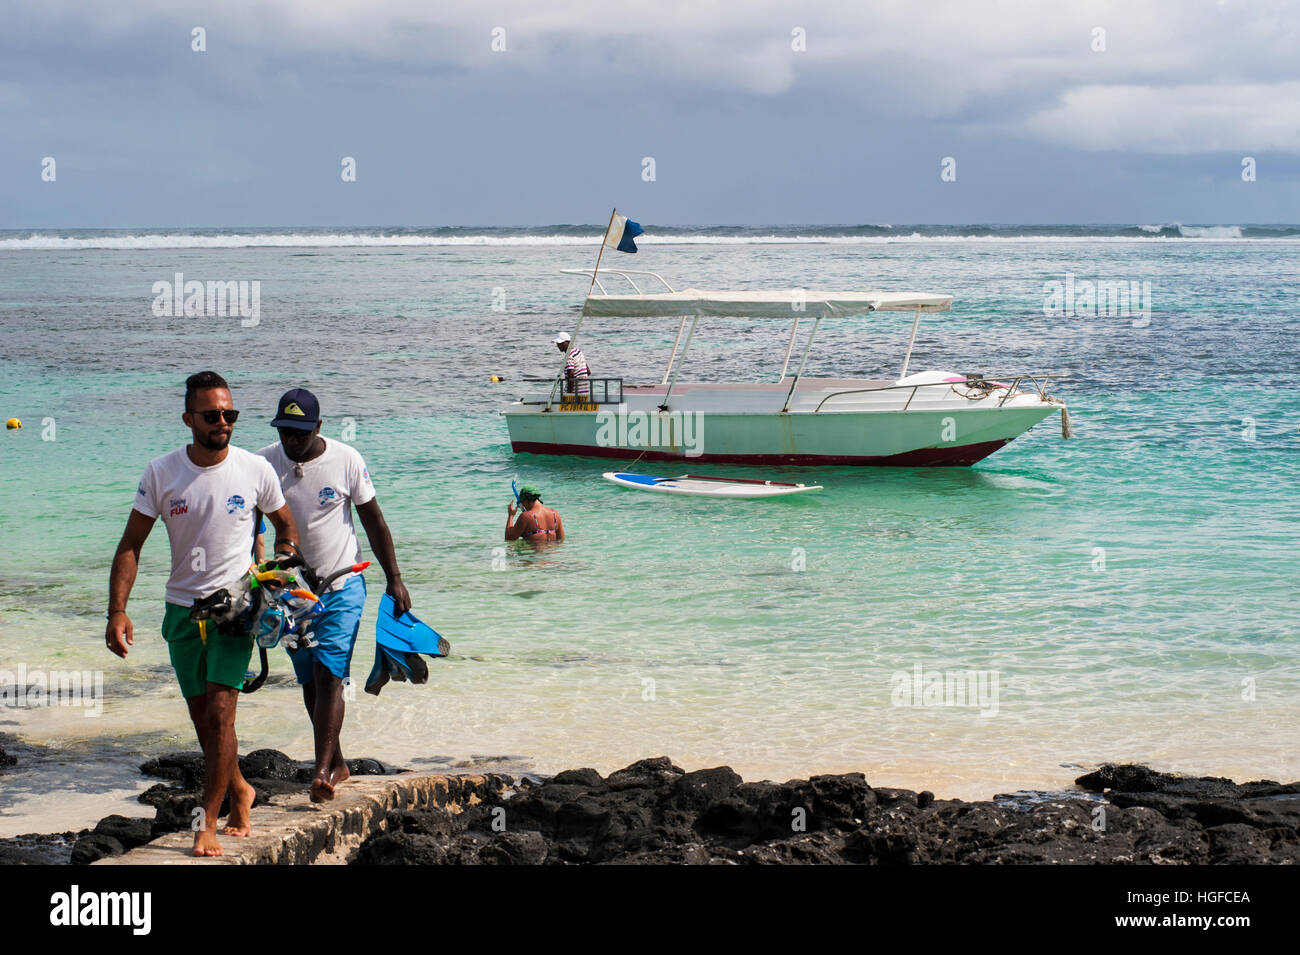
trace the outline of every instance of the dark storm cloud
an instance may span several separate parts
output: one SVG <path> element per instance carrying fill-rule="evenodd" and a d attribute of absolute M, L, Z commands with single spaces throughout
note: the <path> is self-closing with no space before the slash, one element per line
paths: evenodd
<path fill-rule="evenodd" d="M 179 6 L 150 0 L 109 8 L 19 0 L 0 43 L 0 226 L 592 222 L 613 201 L 657 222 L 1062 221 L 1278 221 L 1298 218 L 1294 156 L 1300 153 L 1300 94 L 1292 78 L 1296 34 L 1280 4 L 1100 4 L 1063 11 L 1050 4 L 800 5 L 769 3 L 670 3 L 620 10 L 589 2 L 430 6 L 426 3 L 290 2 Z M 1257 156 L 1264 174 L 1247 188 L 1237 175 L 1242 155 Z M 40 182 L 40 160 L 49 155 L 59 162 L 57 183 Z M 357 158 L 358 180 L 344 184 L 338 175 L 343 156 Z M 940 182 L 940 159 L 957 159 L 957 182 Z M 207 52 L 190 50 L 193 26 L 206 29 Z M 640 178 L 647 155 L 657 163 L 654 183 Z M 505 52 L 491 49 L 496 27 L 504 28 Z"/>

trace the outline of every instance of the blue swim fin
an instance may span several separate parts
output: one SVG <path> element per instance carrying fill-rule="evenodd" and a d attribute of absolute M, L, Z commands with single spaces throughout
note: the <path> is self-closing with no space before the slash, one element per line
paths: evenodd
<path fill-rule="evenodd" d="M 393 616 L 394 606 L 391 596 L 384 594 L 381 600 L 376 627 L 377 655 L 375 664 L 366 682 L 365 691 L 377 696 L 389 680 L 422 684 L 428 681 L 428 669 L 420 654 L 435 656 L 448 656 L 450 648 L 448 641 L 409 612 L 399 617 Z"/>
<path fill-rule="evenodd" d="M 414 616 L 409 610 L 400 617 L 394 615 L 394 603 L 391 595 L 385 594 L 381 599 L 376 626 L 376 638 L 379 645 L 398 651 L 427 654 L 433 656 L 445 656 L 449 648 L 448 644 L 437 632 Z"/>

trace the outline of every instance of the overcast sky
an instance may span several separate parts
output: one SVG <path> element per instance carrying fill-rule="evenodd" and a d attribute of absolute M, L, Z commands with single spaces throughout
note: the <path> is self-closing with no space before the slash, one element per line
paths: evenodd
<path fill-rule="evenodd" d="M 5 0 L 0 46 L 0 228 L 331 225 L 491 225 L 602 222 L 613 204 L 644 222 L 683 224 L 1079 222 L 1150 223 L 1300 222 L 1300 17 L 1294 2 L 1201 2 L 1033 3 L 930 0 L 914 3 L 730 0 L 612 4 L 605 0 L 270 0 L 73 2 Z M 356 160 L 356 182 L 341 179 L 343 157 Z M 1242 158 L 1254 158 L 1256 182 L 1242 181 Z M 941 179 L 944 157 L 955 159 L 956 181 Z M 193 51 L 195 27 L 205 30 L 206 52 Z M 44 157 L 54 158 L 55 181 L 42 180 Z M 642 178 L 646 156 L 654 159 L 654 180 Z"/>

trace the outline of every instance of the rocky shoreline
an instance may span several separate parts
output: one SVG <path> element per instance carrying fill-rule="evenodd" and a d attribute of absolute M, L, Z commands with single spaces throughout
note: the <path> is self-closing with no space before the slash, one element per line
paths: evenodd
<path fill-rule="evenodd" d="M 1238 785 L 1227 779 L 1181 777 L 1131 765 L 1107 765 L 1076 780 L 1078 793 L 1022 794 L 975 802 L 935 799 L 931 793 L 871 787 L 862 774 L 820 776 L 783 783 L 746 783 L 727 766 L 687 773 L 662 757 L 640 761 L 605 778 L 590 769 L 568 771 L 495 802 L 473 806 L 456 815 L 439 809 L 390 813 L 386 831 L 365 841 L 353 857 L 352 864 L 569 864 L 592 863 L 673 864 L 1062 864 L 1247 864 L 1300 862 L 1300 783 L 1255 782 Z"/>
<path fill-rule="evenodd" d="M 455 812 L 436 808 L 389 812 L 384 831 L 367 839 L 353 854 L 349 864 L 1097 864 L 1300 864 L 1300 783 L 1250 782 L 1160 773 L 1143 766 L 1107 764 L 1076 779 L 1077 791 L 1004 795 L 981 801 L 941 800 L 926 792 L 872 787 L 862 774 L 825 775 L 782 783 L 745 781 L 727 766 L 687 773 L 665 756 L 641 760 L 606 777 L 591 769 L 569 770 L 542 781 L 526 777 L 484 801 Z M 83 864 L 130 850 L 168 832 L 188 829 L 202 789 L 202 757 L 195 752 L 150 759 L 140 771 L 164 779 L 138 798 L 155 809 L 154 820 L 108 816 L 89 831 L 0 839 L 0 864 Z M 256 806 L 276 794 L 301 791 L 310 780 L 310 767 L 271 749 L 240 757 L 241 770 L 257 792 Z M 353 776 L 403 773 L 372 758 L 348 761 Z"/>

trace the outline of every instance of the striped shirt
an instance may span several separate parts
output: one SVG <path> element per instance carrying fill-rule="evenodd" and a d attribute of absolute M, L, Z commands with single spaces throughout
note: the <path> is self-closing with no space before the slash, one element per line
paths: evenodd
<path fill-rule="evenodd" d="M 590 392 L 589 383 L 583 379 L 590 378 L 590 372 L 584 355 L 581 350 L 574 348 L 568 352 L 565 369 L 566 389 L 577 396 L 588 397 Z"/>

